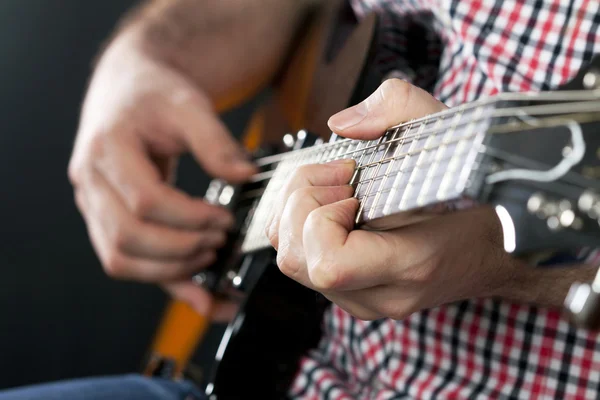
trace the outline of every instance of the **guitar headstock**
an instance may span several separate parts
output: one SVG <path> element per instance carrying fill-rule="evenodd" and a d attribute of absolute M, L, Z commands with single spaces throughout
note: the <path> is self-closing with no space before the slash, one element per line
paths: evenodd
<path fill-rule="evenodd" d="M 496 103 L 495 116 L 492 120 L 489 134 L 484 145 L 479 177 L 483 182 L 478 198 L 494 205 L 504 228 L 505 250 L 518 256 L 560 251 L 575 252 L 584 247 L 594 247 L 600 245 L 600 133 L 600 59 L 595 59 L 570 82 L 557 91 L 526 95 L 512 94 L 500 95 Z"/>

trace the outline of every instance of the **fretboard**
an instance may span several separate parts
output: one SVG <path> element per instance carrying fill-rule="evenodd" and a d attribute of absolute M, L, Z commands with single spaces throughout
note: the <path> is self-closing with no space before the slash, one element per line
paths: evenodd
<path fill-rule="evenodd" d="M 340 139 L 324 144 L 286 153 L 277 166 L 251 218 L 242 247 L 243 253 L 270 247 L 269 241 L 265 233 L 265 225 L 283 186 L 298 166 L 307 164 L 324 163 L 349 157 L 356 161 L 356 169 L 350 183 L 355 187 L 354 196 L 360 201 L 355 223 L 359 226 L 400 213 L 459 198 L 463 192 L 479 148 L 490 122 L 488 117 L 493 106 L 489 105 L 472 108 L 457 108 L 397 126 L 389 130 L 378 139 L 370 141 Z"/>

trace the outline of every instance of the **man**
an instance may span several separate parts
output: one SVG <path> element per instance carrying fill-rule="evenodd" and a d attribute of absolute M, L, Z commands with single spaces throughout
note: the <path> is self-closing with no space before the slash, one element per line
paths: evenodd
<path fill-rule="evenodd" d="M 500 227 L 493 213 L 485 208 L 467 211 L 468 218 L 451 214 L 410 227 L 380 234 L 348 229 L 356 206 L 347 185 L 353 166 L 352 162 L 303 167 L 288 182 L 266 232 L 278 251 L 278 264 L 284 273 L 330 298 L 334 304 L 325 314 L 325 333 L 319 347 L 305 356 L 290 393 L 295 398 L 585 398 L 598 397 L 600 348 L 595 333 L 575 329 L 560 317 L 558 310 L 571 283 L 593 278 L 597 253 L 587 253 L 587 265 L 576 269 L 530 270 L 502 252 Z M 248 88 L 247 82 L 266 82 L 277 71 L 304 12 L 317 0 L 155 1 L 147 3 L 127 19 L 101 57 L 87 93 L 69 172 L 79 207 L 89 229 L 89 235 L 107 273 L 116 278 L 159 283 L 174 296 L 185 300 L 202 312 L 211 304 L 207 295 L 189 282 L 189 275 L 211 262 L 232 220 L 226 212 L 179 192 L 170 185 L 178 155 L 189 149 L 210 174 L 239 182 L 256 172 L 219 120 L 214 108 L 235 87 Z M 385 43 L 379 54 L 379 65 L 388 75 L 404 78 L 388 80 L 364 102 L 331 117 L 328 125 L 339 135 L 355 138 L 375 138 L 391 125 L 497 92 L 550 89 L 569 79 L 600 49 L 600 11 L 597 2 L 524 1 L 458 2 L 437 3 L 413 0 L 352 0 L 359 17 L 373 9 L 382 15 Z M 63 383 L 5 393 L 0 399 L 43 398 L 84 398 L 169 399 L 201 396 L 191 385 L 129 377 Z"/>

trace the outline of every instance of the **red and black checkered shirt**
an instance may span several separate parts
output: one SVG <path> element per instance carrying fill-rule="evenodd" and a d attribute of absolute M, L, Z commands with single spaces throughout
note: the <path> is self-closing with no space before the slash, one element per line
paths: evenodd
<path fill-rule="evenodd" d="M 490 299 L 465 301 L 415 313 L 401 322 L 388 319 L 367 322 L 357 320 L 336 306 L 329 308 L 324 319 L 324 335 L 319 346 L 304 358 L 291 392 L 293 398 L 356 399 L 448 399 L 456 398 L 549 399 L 600 399 L 600 336 L 574 327 L 561 317 L 559 311 Z M 351 0 L 359 17 L 372 10 L 381 15 L 383 44 L 378 53 L 378 63 L 384 72 L 398 76 L 426 89 L 450 107 L 500 92 L 550 90 L 569 80 L 600 48 L 600 1 L 591 0 Z M 598 251 L 589 251 L 580 258 L 596 263 L 600 260 Z"/>

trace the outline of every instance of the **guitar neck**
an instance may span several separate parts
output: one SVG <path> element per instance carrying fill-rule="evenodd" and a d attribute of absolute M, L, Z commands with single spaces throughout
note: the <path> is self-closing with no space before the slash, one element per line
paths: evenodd
<path fill-rule="evenodd" d="M 405 212 L 460 198 L 465 188 L 490 121 L 489 116 L 494 107 L 490 104 L 463 106 L 399 125 L 388 130 L 378 139 L 370 141 L 343 139 L 291 152 L 283 155 L 252 216 L 242 248 L 243 253 L 270 247 L 269 241 L 264 232 L 269 213 L 272 209 L 278 194 L 296 168 L 306 164 L 324 163 L 341 159 L 354 159 L 356 163 L 355 171 L 350 183 L 355 188 L 354 195 L 359 201 L 359 209 L 356 216 L 355 224 L 388 229 L 397 225 L 394 217 Z"/>

